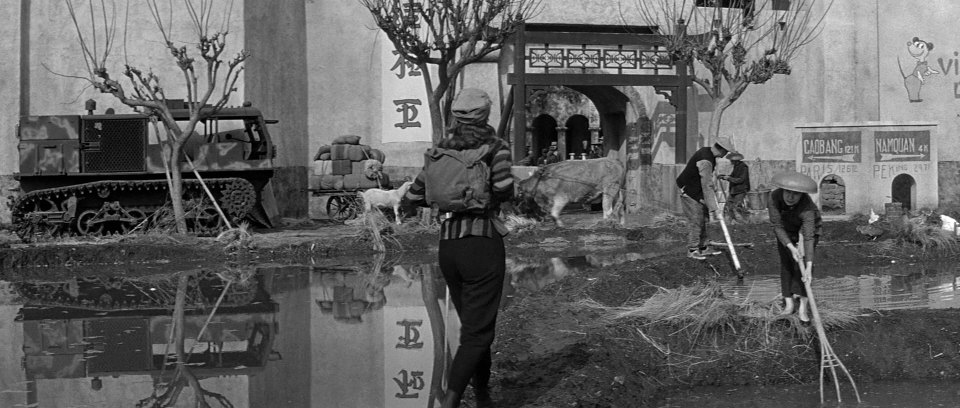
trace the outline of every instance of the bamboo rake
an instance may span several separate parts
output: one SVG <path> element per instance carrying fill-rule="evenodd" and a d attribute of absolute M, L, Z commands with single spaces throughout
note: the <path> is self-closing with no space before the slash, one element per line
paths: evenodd
<path fill-rule="evenodd" d="M 819 379 L 819 388 L 822 405 L 824 402 L 824 372 L 829 368 L 837 394 L 838 402 L 842 402 L 842 397 L 840 391 L 839 379 L 836 370 L 837 366 L 841 369 L 852 385 L 858 403 L 862 402 L 855 382 L 851 375 L 842 362 L 834 352 L 826 336 L 820 315 L 817 308 L 810 281 L 805 279 L 804 284 L 813 321 L 814 326 L 817 332 L 820 345 L 821 357 Z M 800 256 L 797 261 L 803 275 L 807 276 L 812 272 L 807 270 L 803 258 L 803 237 L 801 233 L 799 239 L 797 247 Z"/>

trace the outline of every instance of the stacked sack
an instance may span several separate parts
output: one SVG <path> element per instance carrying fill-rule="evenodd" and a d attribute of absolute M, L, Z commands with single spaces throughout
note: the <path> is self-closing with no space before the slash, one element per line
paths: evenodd
<path fill-rule="evenodd" d="M 320 147 L 314 158 L 314 171 L 310 178 L 310 190 L 358 190 L 374 188 L 389 188 L 390 184 L 387 175 L 382 172 L 382 165 L 386 157 L 381 151 L 359 143 L 362 137 L 355 135 L 346 135 L 335 138 L 331 145 L 325 145 Z"/>

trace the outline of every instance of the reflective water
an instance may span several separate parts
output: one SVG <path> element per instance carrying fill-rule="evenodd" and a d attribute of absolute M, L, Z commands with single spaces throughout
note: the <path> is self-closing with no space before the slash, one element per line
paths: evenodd
<path fill-rule="evenodd" d="M 825 384 L 824 405 L 820 404 L 818 384 L 797 385 L 776 387 L 702 387 L 680 393 L 661 402 L 657 406 L 661 408 L 761 408 L 780 407 L 803 408 L 827 407 L 846 408 L 915 408 L 956 407 L 960 406 L 960 384 L 953 382 L 933 382 L 880 382 L 859 384 L 862 403 L 858 404 L 850 388 L 841 388 L 842 403 L 837 401 L 836 392 L 829 382 Z"/>
<path fill-rule="evenodd" d="M 186 293 L 187 315 L 183 320 L 185 347 L 194 353 L 183 360 L 207 392 L 217 393 L 237 407 L 425 407 L 431 388 L 439 386 L 437 373 L 456 348 L 459 324 L 436 265 L 429 264 L 386 264 L 382 257 L 330 266 L 256 266 L 189 272 L 196 277 Z M 90 278 L 55 281 L 0 282 L 0 407 L 130 407 L 152 396 L 161 396 L 173 370 L 167 355 L 177 274 L 173 271 L 134 278 L 98 276 L 96 270 L 81 271 Z M 822 301 L 853 302 L 864 308 L 960 307 L 956 294 L 959 272 L 957 266 L 907 265 L 887 268 L 824 270 L 814 285 Z M 566 258 L 508 260 L 509 275 L 504 288 L 507 303 L 585 268 L 596 268 L 656 256 L 671 249 L 663 248 L 643 254 L 590 255 Z M 733 279 L 723 282 L 728 294 L 746 299 L 773 299 L 779 291 L 779 279 L 773 276 L 748 276 L 741 283 Z M 689 402 L 717 399 L 732 404 L 711 406 L 780 406 L 775 399 L 742 405 L 749 397 L 723 389 L 720 396 L 699 389 Z M 776 392 L 796 392 L 798 401 L 816 401 L 816 393 L 802 387 L 788 387 Z M 228 286 L 218 273 L 246 277 L 246 284 Z M 193 406 L 192 388 L 186 387 L 175 406 Z M 933 384 L 923 397 L 949 394 L 944 386 Z M 218 298 L 221 303 L 206 329 L 201 329 Z M 865 400 L 881 390 L 865 386 Z M 932 404 L 947 403 L 952 399 L 916 400 Z M 688 400 L 675 400 L 666 406 L 687 406 Z"/>
<path fill-rule="evenodd" d="M 960 308 L 960 296 L 957 291 L 960 286 L 960 264 L 952 262 L 939 264 L 893 264 L 883 267 L 869 266 L 831 266 L 817 267 L 814 272 L 813 289 L 818 303 L 826 302 L 846 305 L 854 308 L 880 310 L 927 308 Z M 732 277 L 722 282 L 726 294 L 735 298 L 763 301 L 777 298 L 780 293 L 780 275 L 747 275 L 741 282 Z"/>

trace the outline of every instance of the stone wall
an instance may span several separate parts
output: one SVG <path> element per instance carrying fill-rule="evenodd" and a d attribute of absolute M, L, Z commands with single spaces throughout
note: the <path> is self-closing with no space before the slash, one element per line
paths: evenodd
<path fill-rule="evenodd" d="M 956 161 L 940 161 L 938 164 L 939 169 L 938 178 L 939 189 L 938 196 L 938 205 L 941 211 L 952 210 L 960 210 L 960 162 Z"/>

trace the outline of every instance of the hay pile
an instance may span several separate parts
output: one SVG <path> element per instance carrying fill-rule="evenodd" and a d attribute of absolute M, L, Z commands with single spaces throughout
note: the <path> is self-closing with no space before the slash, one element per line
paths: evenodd
<path fill-rule="evenodd" d="M 512 233 L 522 233 L 522 232 L 535 229 L 540 222 L 535 219 L 513 214 L 508 214 L 505 218 L 505 227 Z"/>
<path fill-rule="evenodd" d="M 763 302 L 736 300 L 724 295 L 722 287 L 716 281 L 671 289 L 660 288 L 657 293 L 644 301 L 619 307 L 606 307 L 593 302 L 585 303 L 590 307 L 602 310 L 603 323 L 609 325 L 628 325 L 636 327 L 639 332 L 648 327 L 666 328 L 671 335 L 684 335 L 691 342 L 690 347 L 701 345 L 701 340 L 708 339 L 717 340 L 725 336 L 735 336 L 740 344 L 766 345 L 777 342 L 785 334 L 795 333 L 805 340 L 815 334 L 812 326 L 803 325 L 795 315 L 782 316 L 778 298 Z M 826 331 L 847 328 L 855 324 L 859 311 L 826 302 L 818 302 L 819 311 Z"/>

